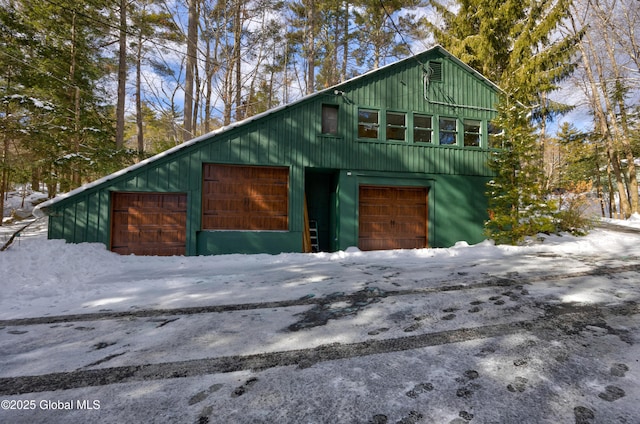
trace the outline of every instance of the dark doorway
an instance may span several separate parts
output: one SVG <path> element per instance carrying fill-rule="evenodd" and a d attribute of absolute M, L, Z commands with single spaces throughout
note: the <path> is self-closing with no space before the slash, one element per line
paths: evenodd
<path fill-rule="evenodd" d="M 315 222 L 318 230 L 318 251 L 324 251 L 331 252 L 336 250 L 336 205 L 337 199 L 336 194 L 338 177 L 336 170 L 323 170 L 307 169 L 305 177 L 305 189 L 309 219 L 310 222 Z"/>

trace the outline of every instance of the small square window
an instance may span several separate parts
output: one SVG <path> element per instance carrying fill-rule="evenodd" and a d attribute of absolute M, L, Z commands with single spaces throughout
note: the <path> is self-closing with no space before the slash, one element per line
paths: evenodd
<path fill-rule="evenodd" d="M 457 120 L 454 118 L 439 118 L 439 145 L 453 145 L 457 144 Z"/>
<path fill-rule="evenodd" d="M 481 142 L 481 122 L 473 120 L 464 120 L 464 146 L 480 147 Z"/>
<path fill-rule="evenodd" d="M 358 112 L 358 137 L 361 138 L 378 139 L 379 123 L 379 116 L 378 111 L 365 109 L 360 109 Z"/>
<path fill-rule="evenodd" d="M 337 105 L 322 105 L 322 134 L 337 135 L 338 133 L 338 110 L 339 110 Z"/>
<path fill-rule="evenodd" d="M 432 116 L 417 114 L 413 114 L 414 121 L 413 142 L 421 142 L 432 143 L 432 129 L 433 131 L 432 122 Z"/>
<path fill-rule="evenodd" d="M 386 112 L 387 123 L 386 136 L 388 140 L 405 141 L 406 125 L 406 113 L 390 112 Z"/>

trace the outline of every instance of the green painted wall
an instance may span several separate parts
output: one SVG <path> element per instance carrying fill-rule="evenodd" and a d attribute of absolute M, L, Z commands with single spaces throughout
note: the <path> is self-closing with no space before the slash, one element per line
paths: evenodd
<path fill-rule="evenodd" d="M 489 152 L 487 145 L 487 122 L 494 117 L 497 94 L 495 87 L 437 48 L 371 73 L 240 124 L 201 138 L 197 142 L 151 160 L 146 165 L 128 170 L 49 207 L 49 237 L 65 239 L 70 242 L 100 242 L 110 246 L 110 193 L 114 191 L 179 192 L 188 193 L 187 255 L 205 254 L 301 251 L 305 185 L 319 183 L 321 177 L 312 170 L 333 174 L 329 201 L 333 206 L 327 213 L 332 221 L 328 230 L 330 249 L 342 249 L 357 244 L 357 184 L 406 185 L 424 185 L 429 187 L 429 217 L 430 245 L 434 247 L 449 246 L 462 239 L 474 243 L 482 240 L 482 225 L 486 217 L 485 183 L 492 174 L 486 164 Z M 289 232 L 257 232 L 201 231 L 201 201 L 202 169 L 204 163 L 217 163 L 286 166 L 290 168 Z M 406 141 L 386 141 L 384 135 L 386 111 L 406 112 L 409 125 L 414 113 L 431 114 L 435 122 L 441 116 L 457 118 L 459 124 L 458 145 L 440 147 L 437 142 L 438 128 L 434 128 L 434 143 L 413 143 L 409 127 Z M 359 139 L 357 133 L 359 107 L 379 110 L 381 134 L 377 140 Z M 483 143 L 481 147 L 463 147 L 461 126 L 464 118 L 482 121 Z M 338 135 L 321 135 L 321 113 L 323 104 L 338 105 Z M 424 70 L 430 60 L 442 63 L 443 81 L 429 83 L 425 91 Z"/>
<path fill-rule="evenodd" d="M 449 247 L 461 240 L 474 244 L 483 241 L 484 222 L 487 218 L 487 199 L 484 194 L 488 177 L 455 176 L 449 175 L 369 172 L 344 171 L 340 174 L 339 191 L 340 202 L 339 217 L 341 227 L 338 245 L 338 250 L 345 249 L 350 246 L 357 246 L 358 238 L 358 189 L 360 185 L 403 186 L 429 187 L 428 202 L 428 223 L 429 247 Z"/>

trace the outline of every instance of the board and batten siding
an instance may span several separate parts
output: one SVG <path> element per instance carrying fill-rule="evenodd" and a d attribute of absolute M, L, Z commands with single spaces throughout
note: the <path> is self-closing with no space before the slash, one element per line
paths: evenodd
<path fill-rule="evenodd" d="M 209 163 L 286 167 L 289 171 L 289 232 L 239 235 L 232 232 L 219 237 L 239 237 L 242 243 L 251 244 L 255 249 L 275 243 L 284 246 L 283 250 L 295 250 L 300 245 L 303 228 L 305 173 L 308 168 L 332 170 L 336 172 L 356 171 L 364 173 L 382 173 L 392 181 L 394 175 L 412 176 L 430 181 L 438 179 L 438 189 L 431 191 L 435 201 L 429 205 L 437 210 L 430 217 L 440 229 L 440 222 L 449 225 L 451 220 L 473 219 L 476 229 L 486 211 L 481 206 L 467 205 L 480 210 L 444 212 L 448 217 L 438 222 L 440 203 L 446 204 L 449 190 L 454 197 L 477 199 L 485 195 L 465 194 L 455 185 L 469 182 L 475 193 L 482 190 L 482 184 L 492 175 L 487 163 L 490 151 L 485 147 L 440 146 L 436 144 L 394 141 L 358 139 L 358 108 L 379 109 L 381 117 L 387 111 L 428 114 L 434 117 L 451 117 L 459 119 L 473 119 L 482 121 L 486 138 L 486 124 L 493 116 L 498 97 L 495 87 L 439 50 L 434 49 L 416 57 L 362 76 L 294 103 L 209 136 L 112 179 L 54 204 L 50 209 L 49 238 L 62 238 L 71 242 L 100 242 L 110 246 L 110 193 L 114 191 L 135 192 L 180 192 L 188 195 L 187 238 L 186 255 L 193 255 L 201 251 L 216 253 L 210 237 L 201 227 L 203 165 Z M 338 135 L 320 135 L 322 104 L 338 105 Z M 339 195 L 341 220 L 355 222 L 357 187 L 350 187 L 352 198 Z M 424 68 L 431 59 L 442 63 L 443 81 L 430 83 L 427 93 L 429 100 L 425 99 Z M 340 223 L 347 244 L 356 236 L 357 230 Z M 445 244 L 457 236 L 457 232 L 445 237 L 429 237 L 436 243 Z M 448 103 L 455 102 L 456 106 L 437 104 L 432 102 Z M 458 228 L 468 224 L 452 224 Z"/>

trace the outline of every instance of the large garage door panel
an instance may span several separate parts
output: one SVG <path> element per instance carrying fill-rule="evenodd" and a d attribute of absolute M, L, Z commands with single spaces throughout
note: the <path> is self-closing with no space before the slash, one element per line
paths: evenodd
<path fill-rule="evenodd" d="M 204 164 L 202 228 L 208 230 L 287 230 L 289 210 L 288 191 L 289 168 L 280 167 L 228 165 L 216 164 Z"/>

